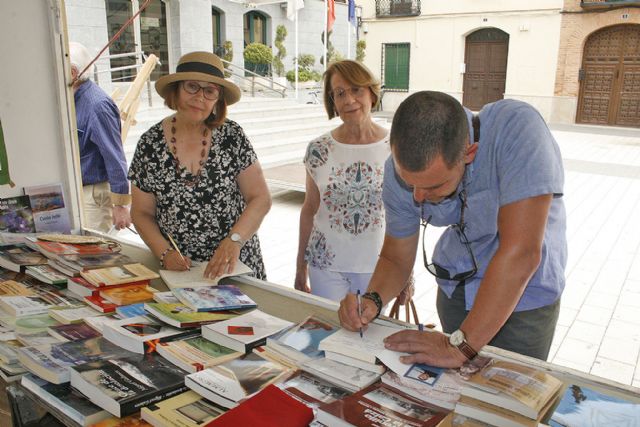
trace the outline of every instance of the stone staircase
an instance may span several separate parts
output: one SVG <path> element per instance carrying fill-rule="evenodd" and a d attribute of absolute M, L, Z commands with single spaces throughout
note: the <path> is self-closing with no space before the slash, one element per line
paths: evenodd
<path fill-rule="evenodd" d="M 339 119 L 328 120 L 322 104 L 303 104 L 291 98 L 250 97 L 244 94 L 241 101 L 229 108 L 228 117 L 241 125 L 252 143 L 262 166 L 266 170 L 290 164 L 301 163 L 307 145 L 310 140 L 341 124 Z M 131 127 L 124 145 L 127 163 L 130 164 L 137 143 L 141 135 L 150 127 L 173 112 L 163 105 L 163 100 L 155 93 L 153 99 L 153 107 L 149 107 L 145 93 L 136 117 L 137 123 Z"/>

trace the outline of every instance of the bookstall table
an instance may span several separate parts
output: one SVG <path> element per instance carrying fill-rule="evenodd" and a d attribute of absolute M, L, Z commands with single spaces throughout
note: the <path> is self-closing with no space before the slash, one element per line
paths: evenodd
<path fill-rule="evenodd" d="M 337 312 L 339 305 L 335 302 L 304 293 L 284 286 L 248 277 L 241 276 L 227 279 L 226 283 L 235 284 L 247 295 L 256 302 L 260 310 L 292 322 L 301 322 L 310 315 L 314 314 L 326 319 L 339 323 Z M 593 389 L 640 404 L 640 391 L 636 388 L 599 377 L 497 348 L 486 346 L 480 354 L 495 358 L 517 362 L 544 370 L 560 379 L 567 385 L 573 384 Z M 50 407 L 17 383 L 13 383 L 7 388 L 14 424 L 19 426 L 40 425 L 33 421 L 44 413 L 48 413 L 66 425 L 73 426 L 77 425 L 54 408 Z M 138 247 L 128 248 L 128 255 L 150 267 L 157 269 L 157 261 L 151 257 L 148 251 Z M 416 327 L 397 320 L 382 317 L 379 321 L 392 323 L 402 327 L 411 328 Z M 152 283 L 157 290 L 167 290 L 162 281 L 157 280 Z M 31 403 L 37 401 L 39 408 L 33 408 Z M 25 403 L 27 398 L 30 403 Z"/>

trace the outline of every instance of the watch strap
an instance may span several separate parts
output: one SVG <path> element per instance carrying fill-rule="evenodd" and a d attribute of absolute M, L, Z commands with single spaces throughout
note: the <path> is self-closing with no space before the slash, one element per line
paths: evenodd
<path fill-rule="evenodd" d="M 468 344 L 466 340 L 463 340 L 457 347 L 463 354 L 469 360 L 474 359 L 477 355 L 478 353 Z"/>
<path fill-rule="evenodd" d="M 373 301 L 377 308 L 377 312 L 375 316 L 375 318 L 379 317 L 380 314 L 383 306 L 382 300 L 380 296 L 377 292 L 373 291 L 375 292 L 367 292 L 362 295 L 362 298 L 368 299 L 372 301 Z"/>

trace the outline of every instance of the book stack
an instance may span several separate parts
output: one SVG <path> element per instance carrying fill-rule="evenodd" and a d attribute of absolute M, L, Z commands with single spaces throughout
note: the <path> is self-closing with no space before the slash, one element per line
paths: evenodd
<path fill-rule="evenodd" d="M 2 267 L 15 272 L 24 272 L 27 266 L 41 265 L 47 263 L 46 258 L 37 251 L 30 248 L 24 244 L 11 244 L 0 246 L 0 267 Z"/>
<path fill-rule="evenodd" d="M 514 427 L 529 426 L 536 427 L 541 420 L 547 416 L 554 404 L 558 399 L 562 385 L 562 381 L 538 369 L 506 361 L 493 360 L 470 378 L 461 389 L 461 396 L 455 408 L 456 413 L 500 427 Z"/>

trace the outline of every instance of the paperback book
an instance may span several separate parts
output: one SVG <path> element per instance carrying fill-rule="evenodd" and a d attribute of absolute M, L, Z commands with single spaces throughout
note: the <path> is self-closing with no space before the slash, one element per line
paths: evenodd
<path fill-rule="evenodd" d="M 236 287 L 232 285 L 219 285 L 217 286 L 211 286 L 191 288 L 175 288 L 173 291 L 174 295 L 185 305 L 198 312 L 208 312 L 232 310 L 254 308 L 257 306 L 255 302 Z"/>
<path fill-rule="evenodd" d="M 480 421 L 496 427 L 539 427 L 540 422 L 545 414 L 541 414 L 536 420 L 504 408 L 498 405 L 493 405 L 487 402 L 478 400 L 467 396 L 461 396 L 454 411 L 459 414 L 470 418 L 474 420 Z"/>
<path fill-rule="evenodd" d="M 55 338 L 61 341 L 75 341 L 98 337 L 102 334 L 84 323 L 73 323 L 71 324 L 65 324 L 54 326 L 48 328 L 48 333 Z"/>
<path fill-rule="evenodd" d="M 319 348 L 320 342 L 327 337 L 336 332 L 339 328 L 333 324 L 316 316 L 309 316 L 301 323 L 291 328 L 272 336 L 267 339 L 267 351 L 272 350 L 293 361 L 298 364 L 314 358 L 322 357 L 323 353 Z"/>
<path fill-rule="evenodd" d="M 567 388 L 549 421 L 549 425 L 553 427 L 589 427 L 612 426 L 637 426 L 640 421 L 640 404 L 618 397 L 601 393 L 586 387 L 573 384 Z"/>
<path fill-rule="evenodd" d="M 254 273 L 251 269 L 239 260 L 237 260 L 234 269 L 231 273 L 221 275 L 221 276 L 215 279 L 204 278 L 204 274 L 206 267 L 206 263 L 193 264 L 190 270 L 183 271 L 161 270 L 159 272 L 160 276 L 169 289 L 173 290 L 179 288 L 209 287 L 218 284 L 219 280 L 228 277 Z"/>
<path fill-rule="evenodd" d="M 110 313 L 114 313 L 117 307 L 117 305 L 103 298 L 98 294 L 94 295 L 91 295 L 84 298 L 84 302 L 89 306 L 98 312 L 106 314 Z"/>
<path fill-rule="evenodd" d="M 195 312 L 188 307 L 180 303 L 145 303 L 144 306 L 145 311 L 164 322 L 172 326 L 179 328 L 190 328 L 233 318 L 239 314 L 232 312 Z"/>
<path fill-rule="evenodd" d="M 108 288 L 100 290 L 99 295 L 104 299 L 119 306 L 128 305 L 147 302 L 152 300 L 153 295 L 152 288 L 145 286 L 134 285 L 132 286 L 127 286 L 112 288 Z"/>
<path fill-rule="evenodd" d="M 538 369 L 506 361 L 493 360 L 468 380 L 461 389 L 461 394 L 515 412 L 531 419 L 537 419 L 555 400 L 559 393 L 562 386 L 562 381 Z"/>
<path fill-rule="evenodd" d="M 210 421 L 216 418 L 226 411 L 227 409 L 208 401 L 198 394 L 190 390 L 160 402 L 154 403 L 142 408 L 141 415 L 142 419 L 156 427 L 199 427 L 204 425 L 208 426 Z"/>
<path fill-rule="evenodd" d="M 71 232 L 71 226 L 69 213 L 65 205 L 63 188 L 61 183 L 56 184 L 25 187 L 25 195 L 29 198 L 33 216 L 36 231 L 40 233 L 45 232 L 55 232 L 67 234 Z"/>
<path fill-rule="evenodd" d="M 296 371 L 288 380 L 278 385 L 282 390 L 299 400 L 309 407 L 316 408 L 321 404 L 330 403 L 344 398 L 350 395 L 351 391 L 333 384 L 321 378 L 303 371 Z"/>
<path fill-rule="evenodd" d="M 49 265 L 35 265 L 31 266 L 26 266 L 26 274 L 27 274 L 43 282 L 55 285 L 66 284 L 69 277 L 61 273 Z"/>
<path fill-rule="evenodd" d="M 223 321 L 213 324 L 204 325 L 202 328 L 202 336 L 212 341 L 241 352 L 248 353 L 254 348 L 265 344 L 267 337 L 279 332 L 288 327 L 292 326 L 293 323 L 268 314 L 256 309 L 252 311 L 228 320 Z"/>
<path fill-rule="evenodd" d="M 46 314 L 48 310 L 52 305 L 41 296 L 5 296 L 0 298 L 0 308 L 14 317 L 21 317 L 42 314 Z"/>
<path fill-rule="evenodd" d="M 21 385 L 48 404 L 64 413 L 68 417 L 81 426 L 89 426 L 111 416 L 108 412 L 97 406 L 92 403 L 71 387 L 70 383 L 58 384 L 54 384 L 46 381 L 32 374 L 22 376 Z"/>
<path fill-rule="evenodd" d="M 36 232 L 32 210 L 28 196 L 18 196 L 9 198 L 0 198 L 0 231 L 12 233 L 32 233 Z"/>
<path fill-rule="evenodd" d="M 447 412 L 437 407 L 426 404 L 384 384 L 377 383 L 348 397 L 319 407 L 316 420 L 330 426 L 437 426 L 445 417 Z"/>
<path fill-rule="evenodd" d="M 46 258 L 42 256 L 39 252 L 35 251 L 24 244 L 11 244 L 0 246 L 0 267 L 8 269 L 12 271 L 19 272 L 23 271 L 28 266 L 44 264 L 47 262 Z"/>
<path fill-rule="evenodd" d="M 81 276 L 94 285 L 99 287 L 106 286 L 137 282 L 145 280 L 152 280 L 160 277 L 156 273 L 139 263 L 91 270 L 80 272 Z"/>
<path fill-rule="evenodd" d="M 48 315 L 52 318 L 63 324 L 69 324 L 82 322 L 86 318 L 95 316 L 99 314 L 96 310 L 85 305 L 77 305 L 73 306 L 52 307 L 48 311 Z"/>
<path fill-rule="evenodd" d="M 144 308 L 144 303 L 137 303 L 133 304 L 120 306 L 116 308 L 116 314 L 121 318 L 129 318 L 137 316 L 141 316 L 147 314 Z"/>
<path fill-rule="evenodd" d="M 139 411 L 144 407 L 177 395 L 188 389 L 184 384 L 184 378 L 186 372 L 173 365 L 157 354 L 146 354 L 126 357 L 118 359 L 106 359 L 75 366 L 69 367 L 71 385 L 91 400 L 95 404 L 112 414 L 119 417 L 130 415 Z"/>
<path fill-rule="evenodd" d="M 136 317 L 123 319 L 106 325 L 102 331 L 104 338 L 125 349 L 132 352 L 141 354 L 147 352 L 154 352 L 158 344 L 162 342 L 177 340 L 198 335 L 198 331 L 190 329 L 179 329 L 164 325 L 160 322 L 147 316 L 138 316 Z"/>
<path fill-rule="evenodd" d="M 254 354 L 249 354 L 244 357 L 231 360 L 220 365 L 190 374 L 185 379 L 185 385 L 207 399 L 226 408 L 231 408 L 237 406 L 238 402 L 256 393 L 268 385 L 277 381 L 292 373 L 285 368 L 265 360 Z"/>
<path fill-rule="evenodd" d="M 133 264 L 134 260 L 122 253 L 105 253 L 103 254 L 87 254 L 87 255 L 71 254 L 61 255 L 56 259 L 61 263 L 78 272 L 88 270 L 102 268 L 114 267 L 127 264 Z"/>
<path fill-rule="evenodd" d="M 104 359 L 123 357 L 131 354 L 101 337 L 91 338 L 92 339 L 55 344 L 50 346 L 24 347 L 18 350 L 18 359 L 28 370 L 51 383 L 60 384 L 69 381 L 69 372 L 67 368 L 71 366 Z"/>
<path fill-rule="evenodd" d="M 359 390 L 372 384 L 380 378 L 380 374 L 375 373 L 371 371 L 324 358 L 312 359 L 302 364 L 301 368 L 305 371 L 309 372 L 334 384 L 336 384 L 352 392 Z"/>
<path fill-rule="evenodd" d="M 241 356 L 243 354 L 198 336 L 183 340 L 159 343 L 156 349 L 157 352 L 171 362 L 188 372 L 193 373 L 225 362 Z"/>
<path fill-rule="evenodd" d="M 36 294 L 32 290 L 22 283 L 11 280 L 7 280 L 0 283 L 0 297 L 5 296 L 32 296 Z"/>

